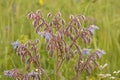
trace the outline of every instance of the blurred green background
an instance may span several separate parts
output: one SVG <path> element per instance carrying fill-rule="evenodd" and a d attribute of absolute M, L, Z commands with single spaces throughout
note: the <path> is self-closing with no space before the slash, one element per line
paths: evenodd
<path fill-rule="evenodd" d="M 19 58 L 16 54 L 16 49 L 15 51 L 10 43 L 16 40 L 22 35 L 27 35 L 29 39 L 34 39 L 32 40 L 39 38 L 39 37 L 35 32 L 32 25 L 30 20 L 26 20 L 28 19 L 26 17 L 29 12 L 34 11 L 41 10 L 43 15 L 44 16 L 45 16 L 50 12 L 54 14 L 60 12 L 61 12 L 63 17 L 66 21 L 66 23 L 69 19 L 69 17 L 72 13 L 73 15 L 82 14 L 88 17 L 91 17 L 95 19 L 96 25 L 100 27 L 100 31 L 96 31 L 95 38 L 93 38 L 93 46 L 90 48 L 98 48 L 103 49 L 105 50 L 107 54 L 102 57 L 99 61 L 99 63 L 103 65 L 106 63 L 109 65 L 104 69 L 102 71 L 97 69 L 90 75 L 88 80 L 96 80 L 97 78 L 97 74 L 102 73 L 109 73 L 113 74 L 113 71 L 120 70 L 120 7 L 119 0 L 45 0 L 43 6 L 40 5 L 39 0 L 0 0 L 0 80 L 10 80 L 9 78 L 3 75 L 4 70 L 6 70 L 14 68 L 21 68 L 25 66 L 21 63 L 20 56 Z M 40 49 L 41 57 L 41 64 L 51 78 L 51 80 L 54 80 L 54 64 L 55 60 L 53 59 L 47 58 L 50 56 L 48 56 L 44 46 L 43 45 Z M 70 64 L 75 62 L 73 58 L 70 63 L 66 62 L 65 61 L 61 69 L 61 75 L 59 79 L 56 80 L 71 80 L 75 73 L 73 70 L 74 65 Z M 82 80 L 87 80 L 86 76 L 89 76 L 85 73 L 83 73 L 81 79 Z M 116 77 L 120 77 L 120 74 L 119 76 Z"/>

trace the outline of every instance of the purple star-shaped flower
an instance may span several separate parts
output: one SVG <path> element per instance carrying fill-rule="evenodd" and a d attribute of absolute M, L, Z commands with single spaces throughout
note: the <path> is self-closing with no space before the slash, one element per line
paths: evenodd
<path fill-rule="evenodd" d="M 93 35 L 96 29 L 97 30 L 100 28 L 98 26 L 94 25 L 89 25 L 91 26 L 87 28 Z"/>
<path fill-rule="evenodd" d="M 45 32 L 41 32 L 37 33 L 42 37 L 44 36 L 48 42 L 51 38 L 51 34 L 47 32 L 43 31 Z"/>
<path fill-rule="evenodd" d="M 19 41 L 16 41 L 11 43 L 13 46 L 15 50 L 20 44 L 20 42 Z"/>
<path fill-rule="evenodd" d="M 99 58 L 104 54 L 106 54 L 104 50 L 101 50 L 99 49 L 95 52 Z"/>
<path fill-rule="evenodd" d="M 10 71 L 4 71 L 4 75 L 11 77 L 12 77 L 12 73 L 11 75 Z"/>
<path fill-rule="evenodd" d="M 82 55 L 86 55 L 84 54 L 90 55 L 91 51 L 90 53 L 91 49 L 85 48 L 82 50 Z"/>

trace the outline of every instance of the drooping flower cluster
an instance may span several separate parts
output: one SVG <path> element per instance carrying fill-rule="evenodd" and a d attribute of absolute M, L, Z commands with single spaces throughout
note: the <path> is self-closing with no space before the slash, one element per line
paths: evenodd
<path fill-rule="evenodd" d="M 46 49 L 48 52 L 51 58 L 52 58 L 54 54 L 56 57 L 56 73 L 58 72 L 64 60 L 68 60 L 67 61 L 74 57 L 74 55 L 77 55 L 79 57 L 78 60 L 75 65 L 75 70 L 76 74 L 73 78 L 73 80 L 78 80 L 79 77 L 81 73 L 85 70 L 90 74 L 93 69 L 97 66 L 98 66 L 97 59 L 98 59 L 104 54 L 105 54 L 104 50 L 100 50 L 100 49 L 93 51 L 92 50 L 92 49 L 85 47 L 87 48 L 82 48 L 78 42 L 82 41 L 85 45 L 90 44 L 92 40 L 93 34 L 94 36 L 95 30 L 96 30 L 100 29 L 98 27 L 94 25 L 86 26 L 82 25 L 82 23 L 86 23 L 87 22 L 87 18 L 83 15 L 79 15 L 75 16 L 71 15 L 70 18 L 70 20 L 68 24 L 65 24 L 65 20 L 61 17 L 61 13 L 56 14 L 53 16 L 50 12 L 47 16 L 49 19 L 49 21 L 43 17 L 41 11 L 37 11 L 36 13 L 32 12 L 27 15 L 28 19 L 33 20 L 33 25 L 36 32 L 40 37 L 44 37 L 46 40 Z M 21 43 L 17 41 L 14 43 L 11 44 L 15 47 L 13 48 L 17 48 L 17 53 L 21 58 L 22 61 L 28 65 L 26 65 L 26 69 L 29 73 L 23 78 L 29 77 L 33 77 L 36 79 L 40 80 L 40 79 L 39 73 L 41 73 L 49 80 L 48 76 L 47 75 L 43 69 L 41 68 L 39 59 L 39 55 L 37 47 L 38 43 L 38 39 L 36 42 L 32 41 L 29 41 L 24 44 Z M 33 62 L 34 63 L 39 71 L 40 72 L 29 72 L 30 68 L 30 66 Z M 83 55 L 87 55 L 86 57 Z M 33 53 L 35 54 L 32 54 Z"/>
<path fill-rule="evenodd" d="M 37 80 L 41 80 L 41 76 L 40 78 L 41 73 L 34 71 L 26 73 L 23 73 L 21 70 L 17 69 L 12 69 L 10 70 L 4 71 L 4 75 L 11 77 L 15 80 L 32 80 L 30 79 Z"/>
<path fill-rule="evenodd" d="M 28 13 L 28 18 L 31 19 L 31 16 L 34 15 L 38 16 L 39 17 L 39 21 L 37 18 L 37 23 L 35 23 L 36 21 L 36 19 L 33 19 L 34 25 L 33 23 L 36 33 L 40 35 L 40 36 L 44 36 L 46 38 L 47 42 L 46 44 L 47 44 L 46 48 L 50 56 L 52 57 L 54 52 L 56 52 L 56 58 L 57 56 L 56 63 L 56 71 L 58 71 L 61 65 L 65 59 L 68 60 L 69 60 L 74 57 L 74 56 L 76 52 L 79 56 L 78 62 L 75 69 L 76 73 L 75 80 L 77 80 L 78 76 L 83 70 L 87 70 L 88 73 L 92 73 L 90 72 L 94 69 L 93 65 L 94 63 L 97 67 L 98 65 L 98 64 L 96 60 L 102 56 L 102 54 L 106 54 L 105 53 L 104 51 L 99 49 L 93 52 L 91 52 L 91 49 L 85 48 L 81 49 L 80 45 L 77 44 L 80 38 L 85 44 L 85 45 L 91 43 L 92 37 L 94 34 L 96 32 L 94 31 L 100 29 L 95 25 L 91 25 L 87 28 L 81 24 L 84 23 L 88 20 L 87 19 L 84 15 L 79 15 L 75 16 L 71 15 L 70 18 L 70 20 L 67 26 L 67 23 L 66 25 L 64 20 L 61 16 L 61 13 L 59 13 L 53 16 L 52 15 L 51 13 L 48 14 L 48 18 L 52 20 L 51 21 L 47 21 L 47 19 L 44 19 L 40 12 L 39 16 L 37 13 L 39 12 L 33 13 L 33 12 L 29 14 Z M 88 55 L 87 59 L 84 59 L 87 61 L 83 61 L 84 55 Z M 92 61 L 93 63 L 90 62 Z M 68 43 L 69 42 L 71 43 Z"/>
<path fill-rule="evenodd" d="M 13 42 L 12 44 L 15 49 L 17 49 L 17 55 L 21 57 L 22 62 L 24 63 L 26 67 L 26 72 L 28 73 L 22 73 L 19 69 L 15 69 L 4 71 L 4 74 L 8 76 L 14 78 L 12 79 L 21 80 L 31 80 L 32 77 L 32 80 L 41 80 L 40 75 L 42 74 L 47 78 L 45 79 L 49 80 L 49 78 L 46 73 L 41 67 L 40 63 L 40 59 L 38 49 L 37 50 L 38 46 L 39 40 L 32 41 L 30 40 L 28 41 L 24 44 L 23 44 L 18 41 Z M 31 64 L 33 64 L 36 66 L 33 68 L 37 69 L 37 73 L 36 71 L 29 72 L 31 71 L 31 66 L 32 68 Z"/>
<path fill-rule="evenodd" d="M 11 77 L 14 79 L 19 79 L 17 80 L 22 79 L 20 78 L 24 76 L 23 75 L 19 69 L 13 69 L 5 71 L 4 70 L 4 75 Z"/>

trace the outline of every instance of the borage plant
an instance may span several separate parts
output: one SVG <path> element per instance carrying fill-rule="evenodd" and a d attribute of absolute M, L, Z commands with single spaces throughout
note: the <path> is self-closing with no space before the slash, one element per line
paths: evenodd
<path fill-rule="evenodd" d="M 84 44 L 85 45 L 90 44 L 92 40 L 92 38 L 96 29 L 100 29 L 97 26 L 93 25 L 89 25 L 87 28 L 83 26 L 89 19 L 82 15 L 73 16 L 73 15 L 70 16 L 70 20 L 68 24 L 65 24 L 65 20 L 61 17 L 61 13 L 59 13 L 53 16 L 51 13 L 48 13 L 47 18 L 46 20 L 42 15 L 40 11 L 35 12 L 37 13 L 32 12 L 28 14 L 27 18 L 31 20 L 33 20 L 33 25 L 36 32 L 40 37 L 44 37 L 46 40 L 46 51 L 47 49 L 49 56 L 52 58 L 54 55 L 56 58 L 56 65 L 55 70 L 56 74 L 58 73 L 61 66 L 64 61 L 66 60 L 68 61 L 76 55 L 78 56 L 78 59 L 75 65 L 75 70 L 76 74 L 75 75 L 72 79 L 74 80 L 78 80 L 83 71 L 86 70 L 89 74 L 96 67 L 98 67 L 97 59 L 98 59 L 104 54 L 105 54 L 104 50 L 96 49 L 98 50 L 93 50 L 86 47 L 84 48 L 81 47 L 79 43 L 82 41 Z M 50 79 L 40 64 L 39 55 L 40 55 L 38 50 L 37 47 L 39 40 L 31 41 L 30 40 L 23 44 L 18 41 L 14 42 L 13 44 L 16 49 L 17 47 L 17 52 L 18 56 L 20 56 L 22 61 L 26 64 L 26 73 L 21 73 L 18 69 L 14 69 L 10 70 L 4 72 L 4 74 L 11 77 L 15 79 L 26 80 L 40 80 L 41 78 L 41 76 L 39 75 L 43 74 L 46 78 L 48 80 Z M 31 64 L 35 64 L 34 69 L 35 70 L 31 71 L 30 72 Z M 88 56 L 85 56 L 86 55 Z"/>

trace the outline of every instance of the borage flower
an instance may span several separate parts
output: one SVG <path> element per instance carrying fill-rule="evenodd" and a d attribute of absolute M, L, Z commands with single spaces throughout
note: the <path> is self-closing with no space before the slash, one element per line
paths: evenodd
<path fill-rule="evenodd" d="M 84 54 L 90 55 L 91 51 L 90 53 L 91 49 L 85 48 L 82 50 L 82 55 L 86 55 Z"/>
<path fill-rule="evenodd" d="M 13 74 L 10 73 L 10 71 L 4 71 L 4 75 L 11 77 L 12 77 Z"/>
<path fill-rule="evenodd" d="M 15 50 L 18 46 L 20 46 L 21 45 L 19 41 L 16 41 L 11 43 L 13 46 Z"/>
<path fill-rule="evenodd" d="M 8 70 L 4 71 L 4 75 L 8 76 L 15 79 L 16 80 L 18 80 L 20 77 L 24 76 L 23 75 L 19 69 L 10 69 L 12 70 Z"/>
<path fill-rule="evenodd" d="M 44 31 L 42 32 L 38 32 L 39 36 L 41 37 L 45 37 L 48 42 L 51 38 L 51 34 L 48 32 Z"/>
<path fill-rule="evenodd" d="M 98 49 L 95 53 L 99 58 L 104 54 L 106 54 L 104 50 L 102 50 Z"/>
<path fill-rule="evenodd" d="M 93 35 L 96 29 L 97 30 L 100 28 L 98 26 L 94 25 L 89 25 L 91 26 L 87 28 L 89 32 L 90 31 Z"/>

